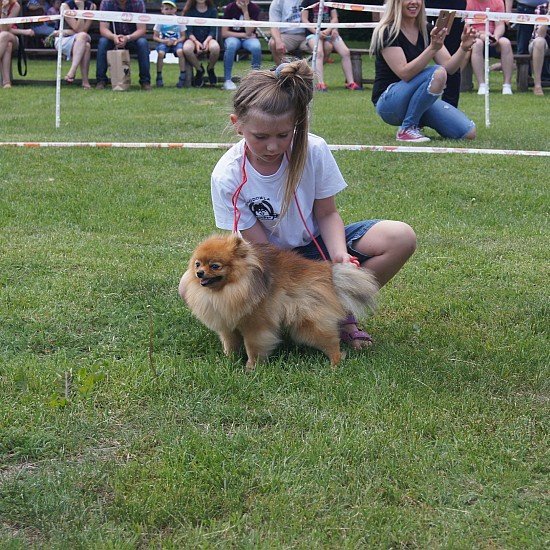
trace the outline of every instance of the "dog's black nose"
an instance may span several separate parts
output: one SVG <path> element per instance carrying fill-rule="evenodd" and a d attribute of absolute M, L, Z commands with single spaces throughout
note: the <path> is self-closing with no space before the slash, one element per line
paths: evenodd
<path fill-rule="evenodd" d="M 199 279 L 202 279 L 204 276 L 204 271 L 202 270 L 198 271 L 197 270 L 196 274 Z"/>

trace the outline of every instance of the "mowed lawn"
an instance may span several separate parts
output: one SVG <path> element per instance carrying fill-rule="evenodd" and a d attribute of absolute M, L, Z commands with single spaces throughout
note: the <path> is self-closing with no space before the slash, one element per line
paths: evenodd
<path fill-rule="evenodd" d="M 196 243 L 214 231 L 208 178 L 222 150 L 82 149 L 29 149 L 0 147 L 0 548 L 544 548 L 549 542 L 548 470 L 548 316 L 548 157 L 338 152 L 334 153 L 349 187 L 337 198 L 345 222 L 371 217 L 406 220 L 418 233 L 418 250 L 402 272 L 381 291 L 378 311 L 363 323 L 376 340 L 371 351 L 351 352 L 336 370 L 320 352 L 286 343 L 252 374 L 244 373 L 244 357 L 224 358 L 217 337 L 193 318 L 177 295 L 177 284 Z M 61 129 L 54 129 L 55 88 L 21 86 L 0 92 L 1 141 L 231 142 L 236 139 L 228 125 L 231 95 L 218 89 L 131 91 L 123 94 L 62 88 Z M 478 141 L 468 144 L 435 138 L 428 146 L 548 150 L 550 100 L 527 94 L 501 97 L 498 75 L 492 75 L 491 128 L 485 128 L 483 98 L 465 93 L 460 104 L 478 125 Z M 376 118 L 369 93 L 344 91 L 340 64 L 327 65 L 330 93 L 315 95 L 311 128 L 332 144 L 395 145 L 395 130 Z M 29 73 L 54 76 L 53 64 L 31 61 Z"/>

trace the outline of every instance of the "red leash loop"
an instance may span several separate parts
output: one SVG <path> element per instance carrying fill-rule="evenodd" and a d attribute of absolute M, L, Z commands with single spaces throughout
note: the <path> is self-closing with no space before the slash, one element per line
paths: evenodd
<path fill-rule="evenodd" d="M 235 191 L 232 197 L 232 203 L 234 216 L 233 227 L 233 233 L 238 233 L 238 223 L 241 215 L 237 205 L 239 195 L 243 187 L 247 181 L 247 176 L 245 164 L 246 160 L 246 153 L 248 148 L 246 144 L 245 144 L 242 164 L 241 168 L 242 178 L 241 182 Z"/>

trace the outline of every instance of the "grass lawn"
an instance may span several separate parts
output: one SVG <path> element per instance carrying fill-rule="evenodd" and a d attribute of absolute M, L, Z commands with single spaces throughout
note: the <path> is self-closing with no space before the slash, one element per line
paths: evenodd
<path fill-rule="evenodd" d="M 345 222 L 380 216 L 409 222 L 418 233 L 419 249 L 403 271 L 381 291 L 379 310 L 363 324 L 375 338 L 374 349 L 349 355 L 336 371 L 317 351 L 287 344 L 252 374 L 243 373 L 244 358 L 224 358 L 217 337 L 193 318 L 177 296 L 177 285 L 195 243 L 214 230 L 208 178 L 221 150 L 0 149 L 0 548 L 215 548 L 541 548 L 548 545 L 548 399 L 548 158 L 341 152 L 334 153 L 349 187 L 337 199 Z M 227 126 L 231 95 L 218 89 L 180 90 L 170 86 L 150 93 L 62 89 L 62 127 L 54 129 L 54 87 L 24 87 L 0 91 L 2 141 L 144 141 L 227 142 L 236 138 Z M 483 98 L 464 93 L 460 105 L 478 124 L 477 148 L 548 150 L 548 98 L 518 93 L 511 97 L 491 94 L 491 128 L 485 128 Z M 330 143 L 395 144 L 395 130 L 376 118 L 368 91 L 344 91 L 340 64 L 327 65 L 329 93 L 315 95 L 311 128 Z M 53 63 L 30 61 L 29 77 L 54 76 Z M 467 146 L 440 139 L 428 130 L 434 146 Z M 176 83 L 176 66 L 168 66 L 164 81 Z M 366 59 L 365 74 L 373 69 Z"/>

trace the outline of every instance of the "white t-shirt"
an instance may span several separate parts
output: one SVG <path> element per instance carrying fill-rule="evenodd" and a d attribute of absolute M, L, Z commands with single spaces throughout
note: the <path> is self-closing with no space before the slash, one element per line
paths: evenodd
<path fill-rule="evenodd" d="M 301 0 L 272 0 L 269 9 L 269 21 L 280 22 L 301 23 Z M 282 27 L 278 29 L 281 33 L 296 34 L 305 34 L 305 28 L 293 27 L 284 28 Z"/>
<path fill-rule="evenodd" d="M 300 209 L 309 230 L 315 237 L 319 235 L 319 228 L 313 216 L 314 200 L 333 196 L 347 186 L 332 154 L 325 140 L 313 134 L 308 135 L 308 152 L 303 174 L 296 192 L 299 209 L 293 200 L 283 220 L 279 220 L 287 172 L 288 161 L 285 155 L 278 171 L 274 175 L 265 176 L 258 173 L 247 159 L 245 165 L 247 180 L 240 192 L 237 204 L 240 215 L 238 230 L 250 229 L 257 221 L 261 223 L 270 242 L 286 250 L 311 243 L 311 238 L 300 216 Z M 232 199 L 243 178 L 242 168 L 245 142 L 242 140 L 225 153 L 219 161 L 213 171 L 211 181 L 212 200 L 216 224 L 219 229 L 233 230 L 234 214 Z"/>

